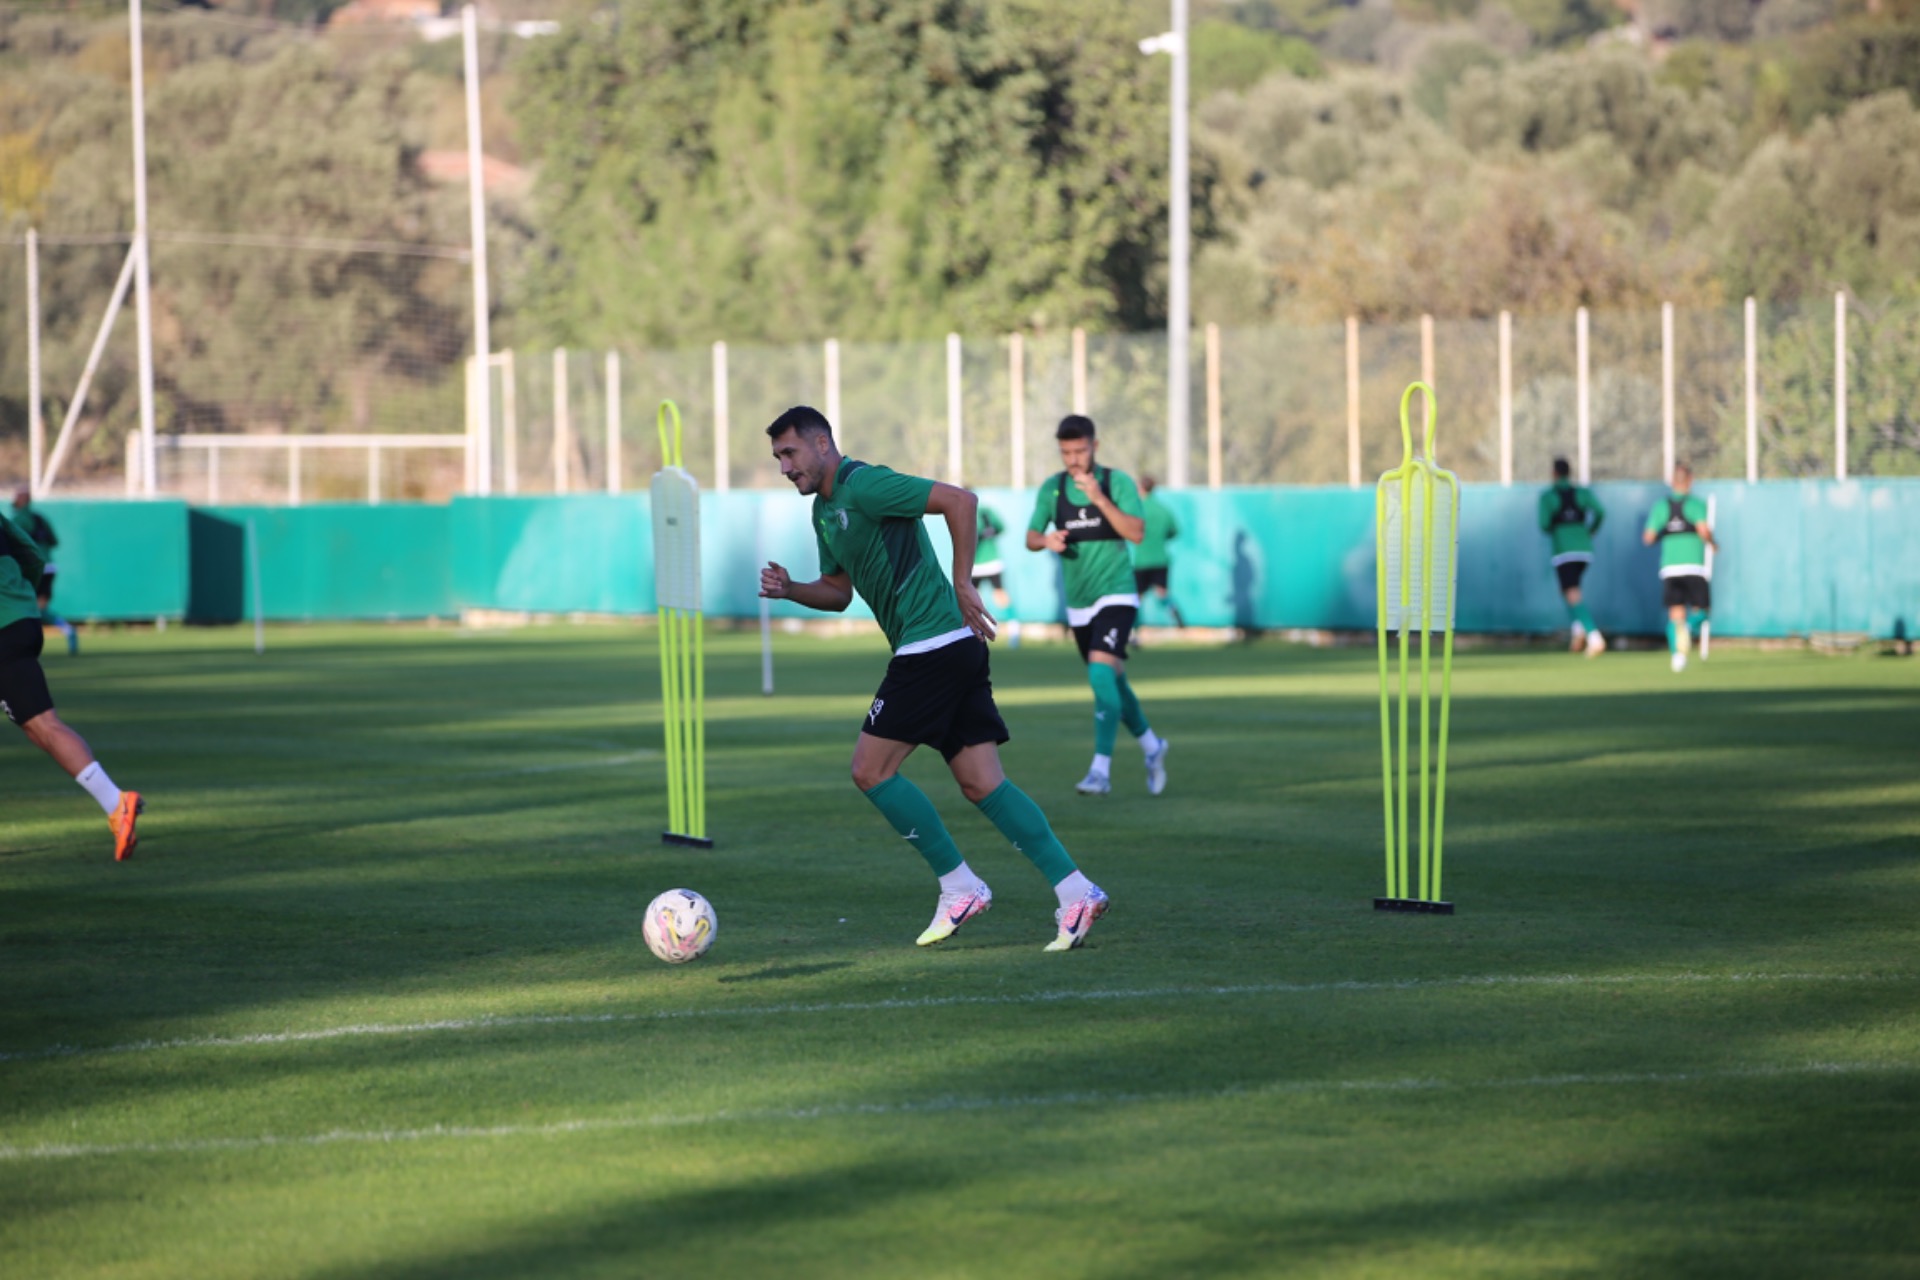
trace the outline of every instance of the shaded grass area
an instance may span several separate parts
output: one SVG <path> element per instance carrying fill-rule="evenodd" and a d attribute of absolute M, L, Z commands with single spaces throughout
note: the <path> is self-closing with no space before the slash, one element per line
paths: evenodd
<path fill-rule="evenodd" d="M 223 631 L 106 636 L 80 660 L 47 659 L 57 700 L 120 782 L 150 795 L 140 858 L 115 866 L 98 809 L 23 742 L 0 780 L 0 1254 L 28 1275 L 641 1275 L 691 1265 L 723 1275 L 1897 1275 L 1920 1269 L 1920 963 L 1920 683 L 1910 662 L 1730 651 L 1676 679 L 1660 655 L 1474 651 L 1457 657 L 1445 887 L 1455 918 L 1382 916 L 1377 687 L 1371 651 L 1160 646 L 1135 655 L 1132 680 L 1173 750 L 1169 793 L 1147 798 L 1135 747 L 1122 743 L 1112 797 L 1073 795 L 1090 749 L 1089 699 L 1070 647 L 1037 645 L 995 655 L 1010 770 L 1117 905 L 1083 952 L 1050 957 L 1052 893 L 922 752 L 908 764 L 996 892 L 996 908 L 937 951 L 911 947 L 934 902 L 930 877 L 851 787 L 845 764 L 884 658 L 876 639 L 779 638 L 777 697 L 761 698 L 755 638 L 720 634 L 709 645 L 710 853 L 666 847 L 654 633 L 610 625 L 483 634 L 407 628 L 277 630 L 261 660 Z M 715 900 L 722 927 L 708 959 L 671 969 L 645 953 L 636 912 L 654 892 L 684 882 Z"/>

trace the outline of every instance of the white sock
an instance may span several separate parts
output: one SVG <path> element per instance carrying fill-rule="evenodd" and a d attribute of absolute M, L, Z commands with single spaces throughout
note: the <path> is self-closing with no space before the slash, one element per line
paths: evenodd
<path fill-rule="evenodd" d="M 1080 900 L 1093 888 L 1092 883 L 1081 871 L 1076 870 L 1054 887 L 1060 907 L 1065 907 Z"/>
<path fill-rule="evenodd" d="M 1109 755 L 1094 754 L 1090 768 L 1090 773 L 1103 777 L 1110 775 L 1111 759 Z"/>
<path fill-rule="evenodd" d="M 956 869 L 939 877 L 940 887 L 942 894 L 951 894 L 972 892 L 983 885 L 976 873 L 963 861 Z"/>
<path fill-rule="evenodd" d="M 121 798 L 121 792 L 110 779 L 98 761 L 91 763 L 75 776 L 75 781 L 90 794 L 109 816 L 114 812 Z"/>
<path fill-rule="evenodd" d="M 1145 753 L 1151 755 L 1158 751 L 1164 742 L 1150 728 L 1140 736 L 1137 740 Z"/>

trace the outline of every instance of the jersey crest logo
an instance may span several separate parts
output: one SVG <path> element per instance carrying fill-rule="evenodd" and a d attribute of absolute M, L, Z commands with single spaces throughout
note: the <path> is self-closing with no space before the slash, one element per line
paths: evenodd
<path fill-rule="evenodd" d="M 881 713 L 884 706 L 884 699 L 876 698 L 873 702 L 869 712 L 868 719 L 870 724 L 877 724 L 878 717 Z"/>
<path fill-rule="evenodd" d="M 849 527 L 849 519 L 847 511 L 841 508 L 836 514 L 840 528 L 843 532 Z"/>

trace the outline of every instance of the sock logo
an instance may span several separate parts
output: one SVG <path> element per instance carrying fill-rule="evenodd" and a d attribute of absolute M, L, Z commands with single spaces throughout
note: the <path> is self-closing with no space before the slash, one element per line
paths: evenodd
<path fill-rule="evenodd" d="M 910 841 L 917 840 L 917 827 L 905 834 L 903 838 Z"/>
<path fill-rule="evenodd" d="M 876 698 L 873 702 L 869 712 L 868 719 L 870 724 L 876 724 L 884 706 L 884 699 Z"/>

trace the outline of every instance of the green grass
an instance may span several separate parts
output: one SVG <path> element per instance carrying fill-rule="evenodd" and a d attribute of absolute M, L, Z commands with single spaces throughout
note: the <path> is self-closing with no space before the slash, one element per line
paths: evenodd
<path fill-rule="evenodd" d="M 47 659 L 57 699 L 118 780 L 150 796 L 140 858 L 116 866 L 98 809 L 17 738 L 0 789 L 0 1271 L 11 1277 L 838 1276 L 1914 1276 L 1920 1250 L 1920 685 L 1912 662 L 1728 650 L 1676 679 L 1661 655 L 1472 651 L 1457 659 L 1445 918 L 1375 914 L 1382 874 L 1376 687 L 1371 650 L 1153 648 L 1131 674 L 1173 753 L 1170 792 L 1150 800 L 1127 742 L 1108 799 L 1073 795 L 1090 747 L 1088 696 L 1069 648 L 1037 645 L 995 656 L 1010 768 L 1116 905 L 1082 952 L 1048 956 L 1052 895 L 922 752 L 909 765 L 996 891 L 996 909 L 936 951 L 910 945 L 934 905 L 931 878 L 847 781 L 847 756 L 885 658 L 876 639 L 780 638 L 778 698 L 760 698 L 755 636 L 719 636 L 710 651 L 711 854 L 665 847 L 654 634 L 638 627 L 556 627 L 477 635 L 425 628 L 286 629 L 257 660 L 237 631 L 100 635 L 80 660 Z M 638 908 L 677 883 L 708 893 L 721 919 L 715 950 L 693 966 L 664 967 L 641 944 Z"/>

